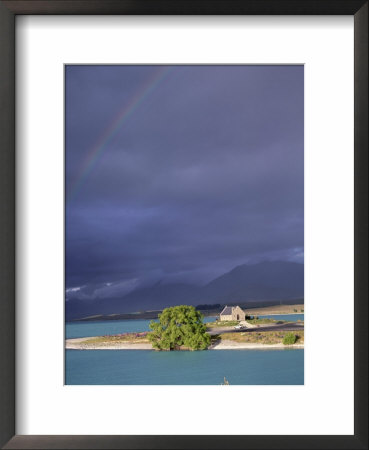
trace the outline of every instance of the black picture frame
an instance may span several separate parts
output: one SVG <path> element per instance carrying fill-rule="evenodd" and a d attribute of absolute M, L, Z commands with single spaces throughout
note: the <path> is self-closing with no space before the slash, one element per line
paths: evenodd
<path fill-rule="evenodd" d="M 368 1 L 362 0 L 44 0 L 10 0 L 0 2 L 0 445 L 7 449 L 95 449 L 99 448 L 120 449 L 274 449 L 368 449 L 368 228 Z M 354 419 L 354 435 L 346 436 L 243 436 L 104 436 L 15 436 L 15 374 L 15 301 L 16 289 L 15 266 L 15 225 L 15 163 L 15 17 L 21 14 L 84 14 L 93 15 L 116 14 L 131 15 L 135 14 L 158 15 L 180 14 L 193 15 L 343 15 L 354 15 L 355 104 L 354 157 L 355 170 L 354 229 L 355 266 L 354 277 L 355 338 L 354 389 L 355 412 Z"/>

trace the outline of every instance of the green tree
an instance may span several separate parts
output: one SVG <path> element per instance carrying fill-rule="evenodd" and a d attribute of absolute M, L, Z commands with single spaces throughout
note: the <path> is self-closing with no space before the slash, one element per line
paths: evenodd
<path fill-rule="evenodd" d="M 295 334 L 291 332 L 290 332 L 286 334 L 283 339 L 283 344 L 286 345 L 292 345 L 296 343 L 297 338 Z"/>
<path fill-rule="evenodd" d="M 148 338 L 151 342 L 154 348 L 161 350 L 173 350 L 177 349 L 181 346 L 187 347 L 193 350 L 204 350 L 210 345 L 210 336 L 206 331 L 206 327 L 202 321 L 204 316 L 192 306 L 181 305 L 164 309 L 162 313 L 158 315 L 159 322 L 153 321 L 150 322 L 150 327 L 152 331 L 148 334 Z"/>

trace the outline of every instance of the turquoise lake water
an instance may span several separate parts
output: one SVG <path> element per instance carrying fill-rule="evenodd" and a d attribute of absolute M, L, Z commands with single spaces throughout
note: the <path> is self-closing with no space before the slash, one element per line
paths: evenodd
<path fill-rule="evenodd" d="M 70 322 L 66 323 L 66 338 L 72 338 L 96 336 L 118 334 L 128 332 L 138 332 L 149 331 L 149 326 L 150 320 L 110 320 L 106 321 L 87 322 L 85 321 L 75 322 Z M 291 321 L 304 320 L 304 314 L 292 314 L 288 315 L 271 315 L 257 316 L 260 317 L 271 318 L 277 320 L 286 320 Z M 215 320 L 215 317 L 205 317 L 203 322 L 211 322 Z"/>
<path fill-rule="evenodd" d="M 288 321 L 295 322 L 299 320 L 304 321 L 304 314 L 302 313 L 300 314 L 290 314 L 270 315 L 258 315 L 259 318 L 268 318 L 276 320 L 283 320 Z"/>
<path fill-rule="evenodd" d="M 188 351 L 172 352 L 160 352 L 140 350 L 66 350 L 66 384 L 75 385 L 221 385 L 225 376 L 231 385 L 299 385 L 304 384 L 304 349 L 283 349 L 281 350 L 221 350 L 192 352 Z"/>
<path fill-rule="evenodd" d="M 67 322 L 65 331 L 66 335 L 66 338 L 72 338 L 96 336 L 110 335 L 119 334 L 127 332 L 138 332 L 149 331 L 149 324 L 151 320 L 110 320 L 106 321 L 87 322 L 85 321 L 75 322 Z M 213 317 L 206 317 L 203 322 L 210 322 L 216 319 Z"/>
<path fill-rule="evenodd" d="M 66 384 L 79 385 L 220 385 L 225 376 L 230 384 L 247 385 L 299 385 L 304 384 L 304 349 L 266 350 L 223 350 L 191 352 L 187 351 L 175 352 L 161 352 L 138 350 L 66 350 Z M 71 338 L 148 331 L 150 320 L 113 320 L 109 321 L 85 322 L 70 322 L 66 324 L 66 338 Z M 303 314 L 290 315 L 260 316 L 283 320 L 295 321 L 305 319 Z M 205 317 L 204 322 L 214 321 L 214 317 Z"/>

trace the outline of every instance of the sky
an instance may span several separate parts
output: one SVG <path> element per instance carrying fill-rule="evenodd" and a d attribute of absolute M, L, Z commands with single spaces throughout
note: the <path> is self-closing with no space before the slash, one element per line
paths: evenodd
<path fill-rule="evenodd" d="M 304 263 L 304 87 L 303 66 L 252 66 L 248 65 L 222 66 L 161 66 L 133 65 L 91 66 L 68 65 L 66 69 L 65 85 L 66 297 L 86 300 L 119 297 L 135 289 L 155 283 L 185 283 L 202 285 L 241 264 L 265 261 L 292 261 Z"/>

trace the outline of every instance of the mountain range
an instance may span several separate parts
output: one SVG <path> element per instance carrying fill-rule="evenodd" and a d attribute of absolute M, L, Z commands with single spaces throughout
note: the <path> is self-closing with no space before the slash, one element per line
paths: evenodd
<path fill-rule="evenodd" d="M 159 282 L 149 287 L 139 288 L 119 298 L 93 300 L 89 301 L 85 300 L 69 299 L 66 303 L 66 320 L 71 320 L 97 314 L 115 314 L 151 310 L 159 310 L 166 307 L 182 304 L 194 305 L 218 303 L 222 304 L 243 303 L 249 301 L 287 300 L 304 297 L 304 265 L 292 262 L 275 261 L 277 262 L 263 262 L 251 265 L 247 264 L 240 265 L 203 286 L 198 286 L 182 283 L 167 284 Z"/>

